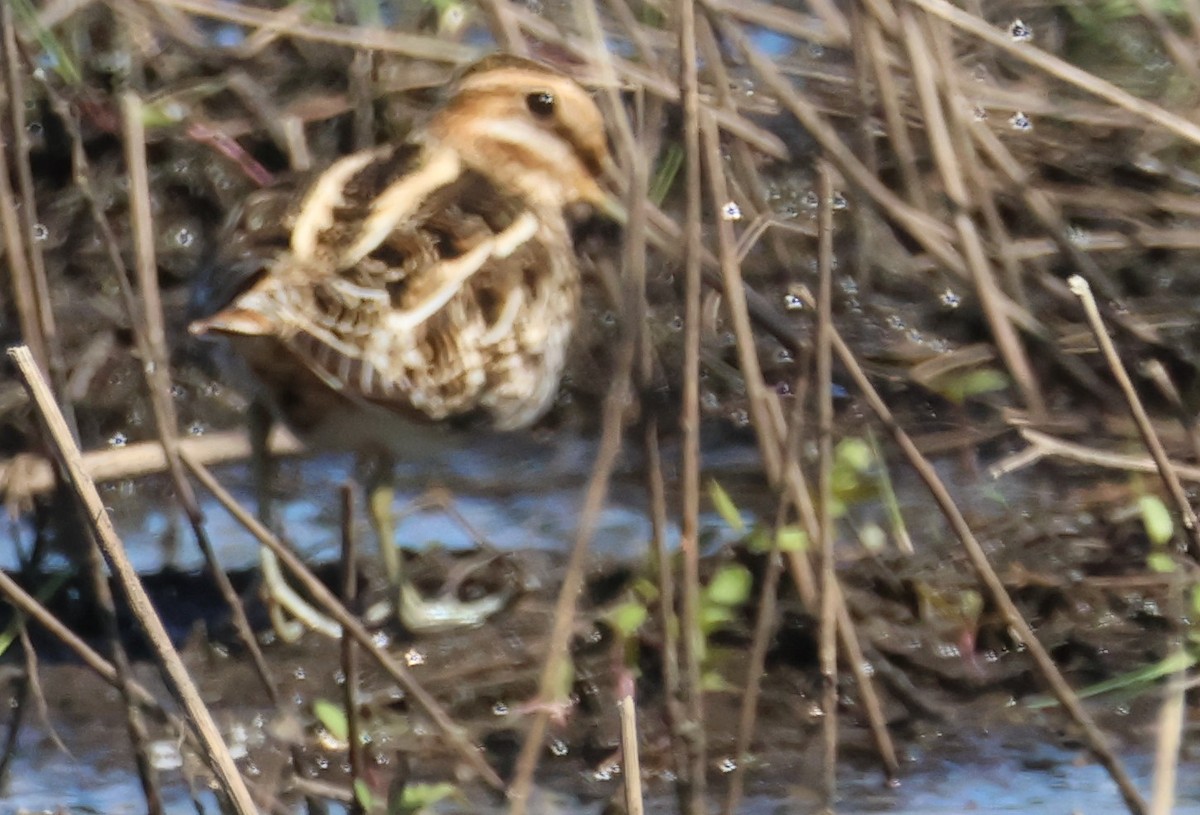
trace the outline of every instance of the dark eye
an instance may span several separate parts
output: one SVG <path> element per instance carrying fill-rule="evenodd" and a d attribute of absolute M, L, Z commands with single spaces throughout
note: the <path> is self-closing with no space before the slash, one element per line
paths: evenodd
<path fill-rule="evenodd" d="M 526 97 L 526 104 L 531 113 L 538 118 L 548 118 L 554 115 L 555 107 L 555 98 L 552 92 L 546 91 L 533 92 Z"/>

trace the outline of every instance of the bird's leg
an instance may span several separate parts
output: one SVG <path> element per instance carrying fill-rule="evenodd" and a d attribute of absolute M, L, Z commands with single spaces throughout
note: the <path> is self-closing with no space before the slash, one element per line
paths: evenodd
<path fill-rule="evenodd" d="M 333 638 L 340 637 L 340 626 L 298 595 L 286 580 L 276 555 L 268 547 L 260 546 L 260 568 L 269 617 L 276 633 L 284 642 L 296 642 L 307 628 Z M 259 520 L 269 530 L 276 532 L 273 501 L 271 493 L 277 470 L 277 462 L 270 452 L 268 441 L 272 420 L 269 410 L 258 401 L 251 405 L 249 416 L 249 430 L 252 453 L 252 466 Z M 293 618 L 289 620 L 285 612 Z"/>
<path fill-rule="evenodd" d="M 428 633 L 481 625 L 504 608 L 513 592 L 504 592 L 465 602 L 451 592 L 445 592 L 434 598 L 425 598 L 405 574 L 403 556 L 395 542 L 395 531 L 393 471 L 391 460 L 385 455 L 378 453 L 365 461 L 368 510 L 371 523 L 378 539 L 385 572 L 396 592 L 397 599 L 396 614 L 403 627 L 413 633 Z"/>

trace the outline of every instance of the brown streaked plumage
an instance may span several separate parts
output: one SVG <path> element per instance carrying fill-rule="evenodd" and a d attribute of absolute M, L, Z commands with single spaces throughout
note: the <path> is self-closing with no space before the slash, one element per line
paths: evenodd
<path fill-rule="evenodd" d="M 580 281 L 566 212 L 583 203 L 619 215 L 600 178 L 611 167 L 601 115 L 590 96 L 572 80 L 543 65 L 515 57 L 493 55 L 459 75 L 445 104 L 404 142 L 355 153 L 337 160 L 311 184 L 286 217 L 289 245 L 267 262 L 263 276 L 216 314 L 192 323 L 191 332 L 227 335 L 271 393 L 284 419 L 312 443 L 350 449 L 383 448 L 394 454 L 412 454 L 413 425 L 468 424 L 504 431 L 530 426 L 549 408 L 556 394 L 577 317 Z"/>

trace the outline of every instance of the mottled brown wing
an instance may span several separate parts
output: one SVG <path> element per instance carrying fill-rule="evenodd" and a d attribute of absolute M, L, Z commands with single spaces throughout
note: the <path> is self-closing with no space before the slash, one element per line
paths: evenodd
<path fill-rule="evenodd" d="M 347 397 L 381 405 L 413 418 L 436 420 L 479 417 L 503 426 L 527 423 L 543 410 L 557 385 L 557 354 L 545 360 L 541 329 L 527 330 L 531 318 L 541 322 L 548 294 L 542 281 L 564 259 L 554 257 L 539 234 L 540 227 L 516 200 L 503 196 L 482 176 L 468 171 L 433 192 L 372 251 L 346 268 L 337 268 L 337 247 L 354 242 L 375 200 L 404 167 L 402 161 L 390 167 L 372 165 L 348 181 L 335 212 L 335 225 L 321 232 L 319 255 L 333 268 L 309 277 L 307 288 L 290 285 L 293 309 L 306 318 L 286 340 L 286 345 L 329 385 Z M 573 310 L 574 293 L 555 293 L 554 300 L 569 299 Z"/>

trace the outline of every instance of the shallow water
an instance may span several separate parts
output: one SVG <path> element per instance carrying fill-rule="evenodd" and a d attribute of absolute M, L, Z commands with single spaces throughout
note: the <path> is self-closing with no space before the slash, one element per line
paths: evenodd
<path fill-rule="evenodd" d="M 898 815 L 956 815 L 960 813 L 1102 814 L 1125 811 L 1120 797 L 1103 769 L 1072 751 L 1049 746 L 1031 748 L 1028 734 L 1009 744 L 1000 734 L 972 739 L 968 747 L 954 737 L 927 746 L 920 760 L 907 766 L 899 786 L 888 788 L 874 769 L 844 767 L 840 773 L 838 813 L 894 813 Z M 28 729 L 23 737 L 8 787 L 0 800 L 0 813 L 67 811 L 115 814 L 144 812 L 141 790 L 123 750 L 115 757 L 106 745 L 112 735 L 56 719 L 54 725 L 74 756 L 59 752 L 48 739 Z M 749 815 L 815 812 L 818 808 L 813 790 L 788 786 L 788 771 L 779 766 L 763 768 L 761 775 L 780 777 L 752 781 L 739 812 Z M 593 795 L 619 795 L 620 777 L 599 784 L 592 773 L 580 772 L 574 782 L 560 777 L 557 781 L 590 790 L 586 802 L 546 788 L 536 792 L 533 813 L 593 813 L 604 807 Z M 1180 781 L 1175 815 L 1200 814 L 1200 763 L 1194 755 L 1179 768 Z M 196 811 L 178 770 L 163 773 L 165 806 L 168 815 L 193 815 Z M 675 801 L 665 781 L 647 781 L 647 812 L 675 813 Z M 1149 793 L 1152 756 L 1137 754 L 1124 758 L 1142 793 Z M 503 813 L 505 808 L 469 808 L 447 804 L 437 812 Z M 208 813 L 219 812 L 214 797 L 202 791 L 198 798 Z M 335 804 L 330 812 L 345 812 Z"/>

